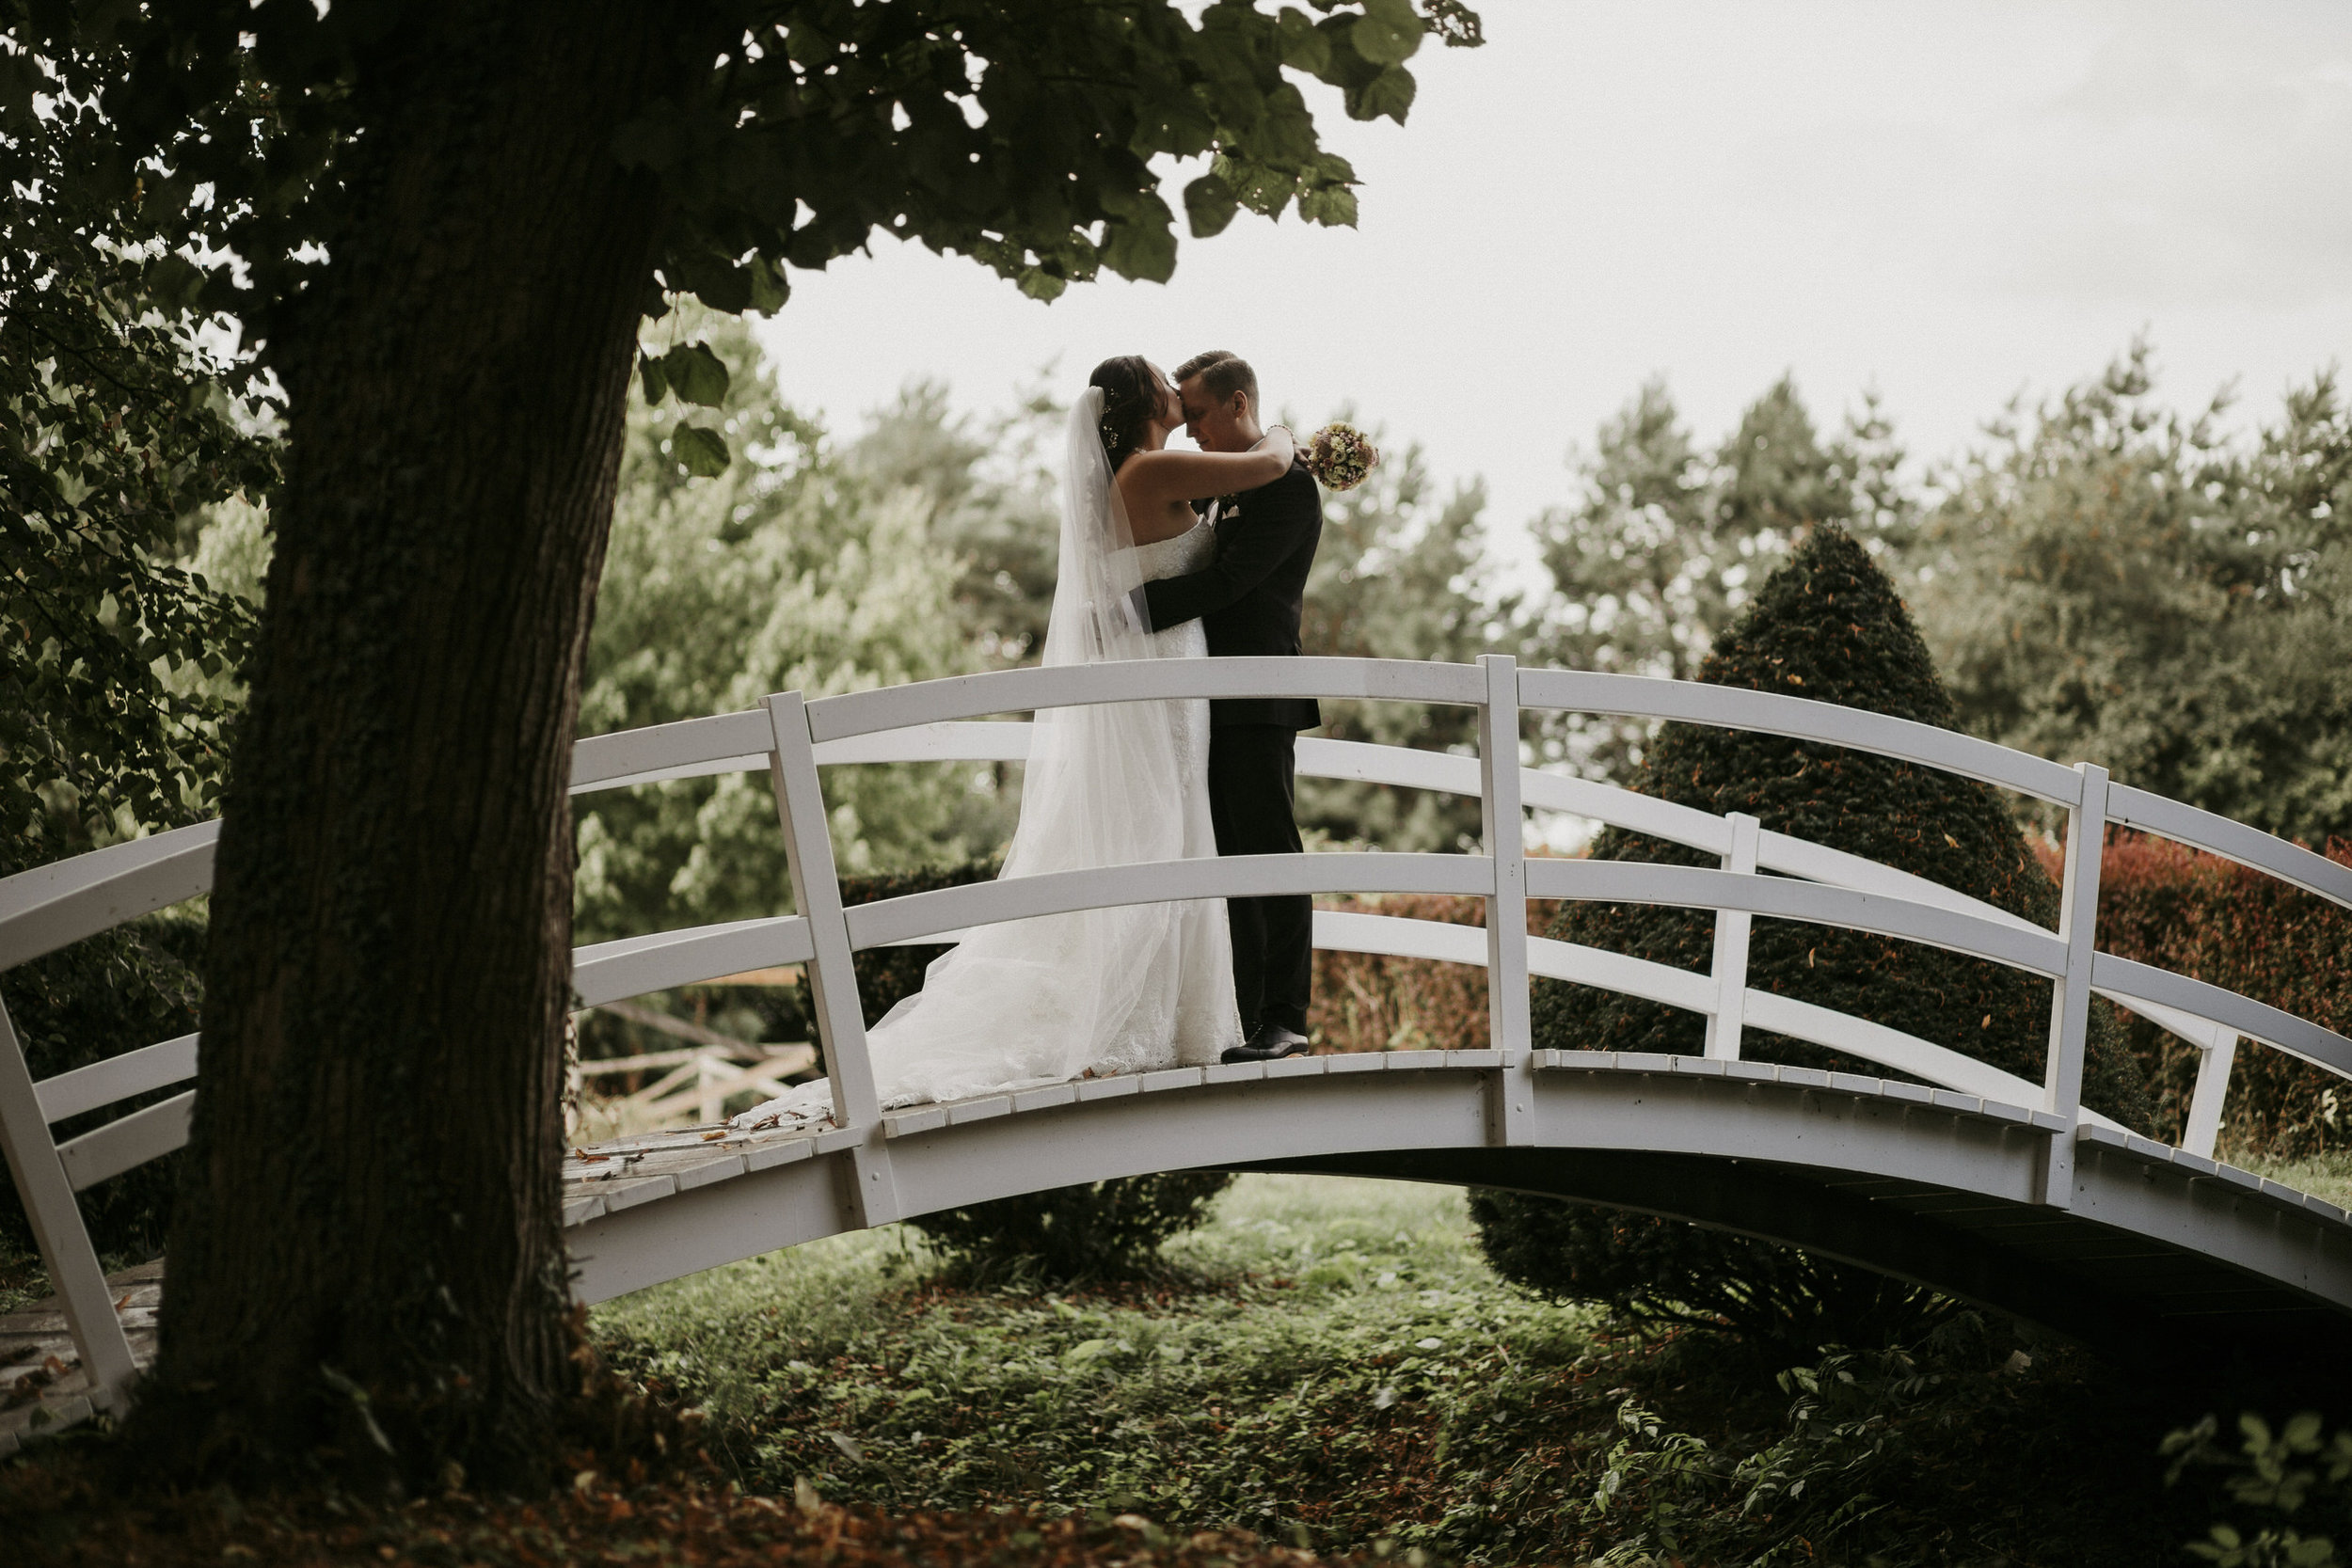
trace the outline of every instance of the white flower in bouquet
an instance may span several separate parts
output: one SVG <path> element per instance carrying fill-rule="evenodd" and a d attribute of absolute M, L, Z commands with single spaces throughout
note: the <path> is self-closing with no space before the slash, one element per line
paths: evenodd
<path fill-rule="evenodd" d="M 1378 451 L 1361 430 L 1343 421 L 1334 421 L 1318 430 L 1304 445 L 1299 459 L 1318 482 L 1331 491 L 1347 491 L 1360 484 L 1380 461 Z"/>

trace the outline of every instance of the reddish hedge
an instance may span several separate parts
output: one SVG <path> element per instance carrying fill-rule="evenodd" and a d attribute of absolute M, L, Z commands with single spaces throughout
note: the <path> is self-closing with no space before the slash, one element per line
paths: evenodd
<path fill-rule="evenodd" d="M 2100 949 L 2224 987 L 2344 1034 L 2352 1034 L 2352 911 L 2290 887 L 2275 879 L 2164 839 L 2121 832 L 2107 845 L 2103 858 L 2098 940 Z M 2222 1152 L 2296 1157 L 2352 1143 L 2352 1085 L 2265 1047 L 2247 1042 L 2239 1047 L 2223 1114 Z M 2157 1135 L 2177 1140 L 2185 1118 L 2199 1053 L 2151 1024 L 2133 1018 L 2128 1037 L 2146 1071 L 2157 1108 Z M 2331 844 L 2328 858 L 2352 865 L 2352 840 Z"/>
<path fill-rule="evenodd" d="M 2352 912 L 2227 861 L 2160 839 L 2123 832 L 2107 845 L 2103 864 L 2099 944 L 2104 951 L 2207 980 L 2352 1036 Z M 1483 1049 L 1488 1040 L 1485 973 L 1470 967 L 1416 959 L 1317 951 L 1310 1029 L 1319 1050 Z M 2225 1107 L 2222 1151 L 2291 1157 L 2352 1144 L 2352 1085 L 2268 1048 L 2246 1043 L 2239 1050 Z M 2145 1021 L 2127 1017 L 2127 1037 L 2147 1076 L 2158 1137 L 2177 1142 L 2185 1124 L 2199 1053 Z M 1327 908 L 1481 926 L 1483 900 L 1437 895 L 1365 895 L 1326 900 Z M 2352 841 L 2337 841 L 2329 858 L 2352 865 Z M 2043 862 L 2057 874 L 2056 847 L 2043 845 Z M 1540 929 L 1549 913 L 1531 909 L 1530 927 Z"/>
<path fill-rule="evenodd" d="M 1319 950 L 1313 956 L 1313 996 L 1307 1027 L 1318 1050 L 1340 1053 L 1396 1050 L 1482 1050 L 1488 1046 L 1488 1001 L 1484 969 L 1447 962 Z M 1468 895 L 1351 895 L 1322 900 L 1320 908 L 1484 927 L 1485 900 Z M 1534 899 L 1529 904 L 1529 929 L 1541 930 L 1557 917 L 1557 902 Z"/>
<path fill-rule="evenodd" d="M 1486 1049 L 1487 1044 L 1487 992 L 1484 969 L 1437 961 L 1317 950 L 1313 956 L 1313 991 L 1307 1027 L 1317 1050 L 1336 1053 Z M 1323 907 L 1340 911 L 1484 927 L 1484 900 L 1448 895 L 1361 895 L 1324 900 Z"/>

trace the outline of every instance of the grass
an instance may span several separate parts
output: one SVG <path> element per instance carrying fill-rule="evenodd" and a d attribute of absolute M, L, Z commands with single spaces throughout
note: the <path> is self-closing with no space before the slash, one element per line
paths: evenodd
<path fill-rule="evenodd" d="M 2296 1159 L 2241 1155 L 2231 1156 L 2224 1150 L 2229 1162 L 2262 1177 L 2276 1180 L 2352 1211 L 2352 1150 L 2338 1149 Z"/>
<path fill-rule="evenodd" d="M 803 1476 L 827 1495 L 906 1509 L 1025 1504 L 1074 1510 L 1100 1507 L 1186 1521 L 1213 1519 L 1291 1540 L 1416 1543 L 1441 1538 L 1419 1470 L 1429 1440 L 1506 1429 L 1515 1404 L 1591 1354 L 1590 1322 L 1500 1288 L 1476 1257 L 1460 1193 L 1449 1189 L 1262 1176 L 1246 1180 L 1223 1199 L 1216 1223 L 1170 1245 L 1168 1259 L 1189 1276 L 1171 1286 L 1057 1295 L 954 1291 L 923 1280 L 931 1260 L 908 1230 L 838 1239 L 644 1293 L 599 1315 L 598 1331 L 615 1358 L 694 1393 L 746 1483 L 785 1491 Z"/>
<path fill-rule="evenodd" d="M 1238 1528 L 1323 1552 L 1489 1562 L 1821 1562 L 2146 1564 L 2169 1559 L 2215 1515 L 2198 1497 L 2167 1492 L 2154 1449 L 2165 1431 L 2199 1416 L 2067 1349 L 2016 1343 L 2000 1325 L 1961 1332 L 1915 1357 L 1837 1357 L 1787 1378 L 1704 1338 L 1646 1341 L 1615 1334 L 1592 1312 L 1540 1303 L 1497 1281 L 1477 1254 L 1459 1192 L 1310 1177 L 1244 1177 L 1202 1229 L 1170 1245 L 1174 1282 L 1042 1295 L 943 1286 L 921 1242 L 904 1229 L 837 1239 L 650 1291 L 600 1310 L 596 1331 L 617 1364 L 672 1385 L 707 1410 L 714 1455 L 748 1488 L 787 1495 L 805 1481 L 829 1499 L 884 1509 L 1141 1514 L 1174 1531 Z"/>

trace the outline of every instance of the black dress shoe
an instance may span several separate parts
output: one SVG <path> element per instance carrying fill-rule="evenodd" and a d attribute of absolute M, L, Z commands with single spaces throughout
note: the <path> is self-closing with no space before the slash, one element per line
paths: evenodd
<path fill-rule="evenodd" d="M 1228 1064 L 1269 1061 L 1307 1053 L 1310 1048 L 1310 1039 L 1280 1025 L 1265 1023 L 1260 1025 L 1242 1044 L 1227 1048 L 1221 1054 L 1221 1062 Z"/>

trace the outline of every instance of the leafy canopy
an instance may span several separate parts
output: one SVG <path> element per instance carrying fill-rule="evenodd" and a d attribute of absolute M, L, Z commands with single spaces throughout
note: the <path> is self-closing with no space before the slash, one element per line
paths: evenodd
<path fill-rule="evenodd" d="M 253 629 L 252 606 L 183 562 L 202 510 L 240 492 L 262 495 L 277 483 L 278 449 L 258 406 L 256 372 L 200 342 L 187 299 L 199 276 L 169 245 L 217 239 L 209 212 L 194 208 L 167 226 L 123 192 L 136 188 L 103 104 L 119 82 L 120 51 L 67 46 L 41 59 L 24 51 L 24 8 L 0 5 L 10 29 L 0 46 L 0 876 L 148 829 L 182 825 L 212 814 L 224 776 L 223 728 L 233 707 L 225 681 Z"/>
<path fill-rule="evenodd" d="M 1164 281 L 1176 266 L 1175 214 L 1159 190 L 1169 161 L 1207 160 L 1180 196 L 1192 235 L 1215 236 L 1241 211 L 1352 225 L 1357 178 L 1347 160 L 1324 150 L 1298 78 L 1336 87 L 1351 119 L 1405 120 L 1416 89 L 1406 63 L 1431 34 L 1455 46 L 1481 42 L 1479 17 L 1458 0 L 1325 0 L 1268 11 L 1247 0 L 1187 8 L 1169 0 L 740 0 L 705 8 L 675 47 L 708 63 L 690 92 L 658 100 L 615 133 L 613 156 L 660 179 L 665 225 L 647 309 L 688 293 L 720 312 L 772 311 L 787 300 L 788 268 L 819 269 L 882 232 L 979 261 L 1041 300 L 1101 273 Z M 73 177 L 94 201 L 135 207 L 183 253 L 167 267 L 192 307 L 237 316 L 265 341 L 347 229 L 371 221 L 345 202 L 336 154 L 365 130 L 356 85 L 417 8 L 402 0 L 190 0 L 93 10 L 15 3 L 0 93 L 5 124 L 30 126 L 35 94 L 57 91 L 59 58 L 78 55 L 103 62 L 83 87 L 114 143 Z M 669 390 L 707 406 L 724 394 L 723 369 L 691 355 L 643 366 L 649 402 Z M 703 472 L 719 459 L 707 438 L 689 438 L 688 466 Z"/>

